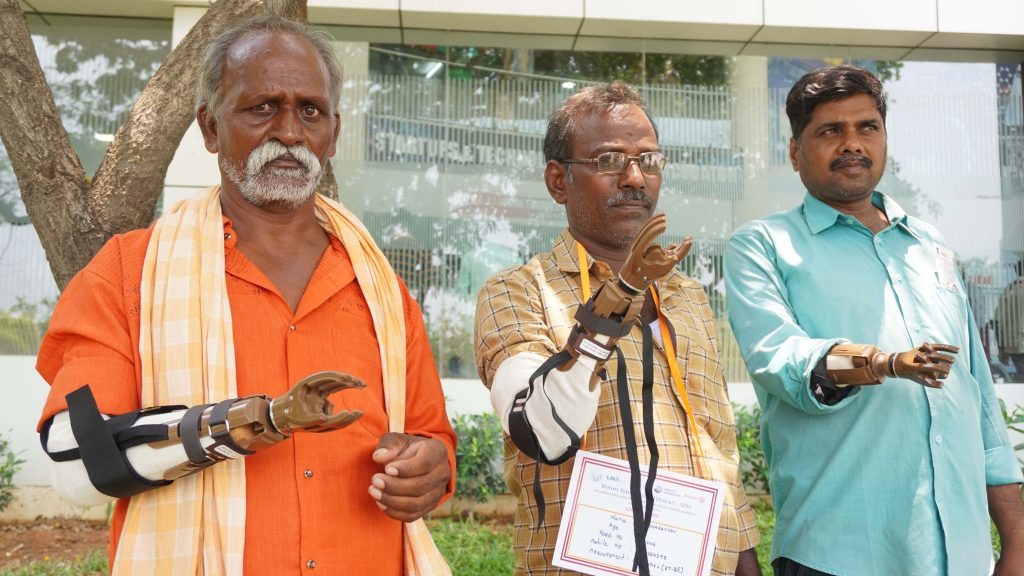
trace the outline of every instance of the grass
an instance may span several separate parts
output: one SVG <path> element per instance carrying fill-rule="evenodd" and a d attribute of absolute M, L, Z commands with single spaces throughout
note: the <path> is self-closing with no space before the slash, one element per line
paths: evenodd
<path fill-rule="evenodd" d="M 0 576 L 97 576 L 109 574 L 106 548 L 102 548 L 91 552 L 83 558 L 77 558 L 73 560 L 49 560 L 33 563 L 26 567 L 20 568 L 0 568 Z"/>
<path fill-rule="evenodd" d="M 456 518 L 444 518 L 429 521 L 430 530 L 438 547 L 451 566 L 452 573 L 461 576 L 500 576 L 514 574 L 513 532 L 511 525 L 486 523 Z M 52 560 L 34 563 L 24 568 L 0 569 L 0 576 L 97 576 L 109 573 L 105 548 L 91 552 L 85 557 L 70 561 Z M 752 502 L 761 539 L 756 549 L 762 572 L 767 575 L 772 574 L 770 559 L 771 540 L 775 517 L 768 499 L 754 498 Z"/>
<path fill-rule="evenodd" d="M 456 518 L 447 518 L 429 522 L 431 533 L 443 556 L 448 560 L 453 574 L 471 576 L 492 576 L 511 575 L 514 571 L 513 530 L 511 525 L 499 525 L 482 523 Z"/>

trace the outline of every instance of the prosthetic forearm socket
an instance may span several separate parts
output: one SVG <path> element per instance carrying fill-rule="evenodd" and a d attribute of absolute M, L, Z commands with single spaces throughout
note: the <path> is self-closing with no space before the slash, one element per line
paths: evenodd
<path fill-rule="evenodd" d="M 337 372 L 320 372 L 304 378 L 284 394 L 276 398 L 259 395 L 233 399 L 210 405 L 146 409 L 110 418 L 98 414 L 90 391 L 86 388 L 87 402 L 71 398 L 83 389 L 69 395 L 69 410 L 56 415 L 44 431 L 44 448 L 52 460 L 51 471 L 55 488 L 68 500 L 83 505 L 95 505 L 117 497 L 125 497 L 160 486 L 226 459 L 247 456 L 278 443 L 297 431 L 324 432 L 343 428 L 359 418 L 362 412 L 344 410 L 334 413 L 328 395 L 345 388 L 362 388 L 366 385 L 355 377 Z"/>

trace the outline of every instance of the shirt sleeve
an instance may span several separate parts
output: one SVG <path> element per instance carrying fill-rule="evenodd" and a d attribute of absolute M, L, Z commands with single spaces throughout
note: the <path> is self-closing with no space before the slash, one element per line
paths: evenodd
<path fill-rule="evenodd" d="M 973 313 L 968 305 L 969 352 L 970 372 L 978 384 L 981 404 L 981 430 L 985 453 L 986 485 L 999 485 L 1024 482 L 1024 476 L 1017 460 L 1013 446 L 1009 441 L 1007 428 L 995 390 L 988 362 Z"/>
<path fill-rule="evenodd" d="M 444 394 L 435 362 L 431 353 L 420 308 L 402 283 L 402 291 L 406 317 L 407 377 L 406 406 L 406 433 L 440 440 L 446 447 L 451 475 L 442 503 L 454 493 L 456 478 L 456 435 L 451 426 L 446 410 Z"/>
<path fill-rule="evenodd" d="M 119 241 L 115 238 L 105 246 L 88 266 L 75 276 L 62 293 L 52 316 L 37 357 L 36 369 L 51 386 L 37 430 L 56 413 L 67 409 L 65 396 L 82 386 L 89 384 L 101 413 L 115 415 L 138 410 L 140 401 L 136 352 L 132 344 L 129 316 L 125 310 Z"/>
<path fill-rule="evenodd" d="M 489 389 L 492 384 L 497 368 L 507 359 L 518 354 L 531 352 L 547 358 L 557 353 L 559 348 L 550 336 L 550 329 L 544 314 L 544 308 L 537 287 L 522 280 L 523 268 L 494 276 L 484 284 L 478 296 L 474 334 L 477 367 L 480 378 Z"/>
<path fill-rule="evenodd" d="M 840 410 L 851 404 L 858 394 L 859 387 L 838 403 L 827 405 L 817 399 L 810 386 L 812 370 L 834 345 L 850 342 L 841 338 L 822 339 L 812 338 L 801 328 L 788 301 L 788 293 L 779 271 L 769 242 L 750 229 L 738 231 L 730 238 L 726 252 L 725 277 L 729 321 L 753 381 L 774 396 L 804 413 L 821 414 Z"/>

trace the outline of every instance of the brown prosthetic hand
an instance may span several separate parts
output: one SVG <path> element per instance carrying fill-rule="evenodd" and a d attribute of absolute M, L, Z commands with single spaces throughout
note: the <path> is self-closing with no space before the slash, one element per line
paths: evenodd
<path fill-rule="evenodd" d="M 575 317 L 577 323 L 570 335 L 565 348 L 575 360 L 581 353 L 594 358 L 601 364 L 609 358 L 618 339 L 628 333 L 642 308 L 647 289 L 657 280 L 668 274 L 688 253 L 692 245 L 692 237 L 686 237 L 681 244 L 672 244 L 665 248 L 653 242 L 666 228 L 666 218 L 664 214 L 657 214 L 644 225 L 631 247 L 630 253 L 620 272 L 619 279 L 606 281 L 590 299 L 578 309 Z M 566 370 L 574 363 L 570 360 L 561 369 Z"/>
<path fill-rule="evenodd" d="M 172 428 L 168 442 L 180 442 L 185 445 L 190 461 L 166 472 L 165 479 L 172 480 L 191 473 L 226 458 L 246 456 L 285 440 L 294 432 L 326 432 L 346 427 L 362 416 L 360 411 L 341 410 L 335 414 L 333 404 L 327 399 L 332 393 L 345 389 L 365 388 L 365 383 L 353 376 L 335 371 L 324 371 L 305 377 L 284 394 L 275 398 L 259 395 L 236 399 L 202 409 L 200 414 L 191 420 L 186 413 L 177 427 Z M 200 439 L 208 436 L 214 439 L 213 445 L 201 447 Z M 198 419 L 198 432 L 194 427 Z"/>
<path fill-rule="evenodd" d="M 828 377 L 841 387 L 859 385 L 871 385 L 880 384 L 885 378 L 892 377 L 905 378 L 931 388 L 941 388 L 952 367 L 959 348 L 948 344 L 932 343 L 924 343 L 916 348 L 902 353 L 884 353 L 873 345 L 853 344 L 842 344 L 834 346 L 828 353 L 826 360 Z"/>

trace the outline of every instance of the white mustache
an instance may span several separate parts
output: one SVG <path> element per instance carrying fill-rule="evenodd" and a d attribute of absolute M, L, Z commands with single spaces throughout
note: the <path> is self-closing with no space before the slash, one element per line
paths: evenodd
<path fill-rule="evenodd" d="M 289 147 L 276 140 L 269 140 L 252 151 L 247 160 L 246 173 L 251 178 L 257 177 L 267 164 L 287 154 L 291 155 L 305 168 L 309 179 L 317 178 L 322 168 L 318 158 L 305 145 L 297 144 Z"/>

